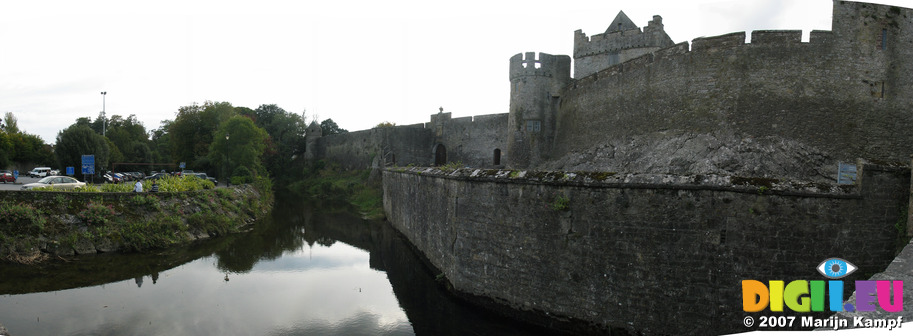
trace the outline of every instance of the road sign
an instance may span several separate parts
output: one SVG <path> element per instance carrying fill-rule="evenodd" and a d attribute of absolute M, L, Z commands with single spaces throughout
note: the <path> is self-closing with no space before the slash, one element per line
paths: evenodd
<path fill-rule="evenodd" d="M 838 162 L 838 169 L 837 184 L 855 184 L 857 176 L 857 165 Z"/>
<path fill-rule="evenodd" d="M 82 174 L 87 175 L 96 173 L 95 172 L 94 166 L 95 164 L 95 160 L 94 155 L 82 155 L 82 165 L 81 163 L 82 170 Z"/>
<path fill-rule="evenodd" d="M 75 175 L 75 168 L 71 166 L 67 167 L 66 168 L 66 174 L 67 176 L 71 176 Z"/>
<path fill-rule="evenodd" d="M 186 168 L 186 166 L 185 162 L 180 162 L 180 166 L 179 164 L 180 169 L 182 169 Z"/>
<path fill-rule="evenodd" d="M 19 171 L 18 170 L 14 170 L 13 172 L 14 178 L 18 179 L 19 173 Z"/>

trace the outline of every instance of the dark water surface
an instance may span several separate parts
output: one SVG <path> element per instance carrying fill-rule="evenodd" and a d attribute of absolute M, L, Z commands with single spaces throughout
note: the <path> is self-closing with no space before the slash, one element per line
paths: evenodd
<path fill-rule="evenodd" d="M 108 254 L 72 257 L 35 266 L 0 264 L 0 321 L 14 336 L 37 335 L 503 335 L 550 334 L 545 330 L 516 323 L 455 300 L 445 292 L 403 238 L 385 222 L 368 222 L 348 215 L 319 213 L 300 203 L 279 200 L 271 218 L 257 223 L 252 231 L 167 250 L 138 254 Z"/>

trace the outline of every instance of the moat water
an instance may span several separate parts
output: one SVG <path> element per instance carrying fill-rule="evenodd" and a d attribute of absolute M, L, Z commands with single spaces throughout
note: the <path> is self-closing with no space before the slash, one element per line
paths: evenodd
<path fill-rule="evenodd" d="M 423 264 L 405 239 L 385 222 L 367 221 L 345 214 L 320 213 L 303 204 L 286 200 L 278 202 L 272 216 L 257 223 L 251 231 L 170 249 L 146 253 L 89 255 L 53 260 L 38 266 L 0 265 L 0 322 L 14 335 L 271 335 L 485 335 L 550 334 L 547 330 L 518 323 L 456 300 L 443 289 L 433 272 Z"/>

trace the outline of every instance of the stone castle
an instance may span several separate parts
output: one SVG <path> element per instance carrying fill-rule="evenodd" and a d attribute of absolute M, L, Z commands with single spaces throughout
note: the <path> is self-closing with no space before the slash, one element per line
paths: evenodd
<path fill-rule="evenodd" d="M 748 43 L 745 31 L 674 44 L 657 14 L 641 29 L 621 11 L 603 34 L 588 36 L 580 30 L 574 32 L 573 77 L 571 56 L 528 52 L 515 55 L 509 61 L 510 112 L 453 119 L 448 111 L 433 114 L 427 123 L 374 129 L 322 137 L 317 128 L 308 133 L 308 157 L 339 162 L 348 168 L 416 165 L 421 166 L 455 163 L 471 167 L 578 171 L 602 171 L 683 174 L 712 174 L 803 179 L 822 182 L 835 180 L 838 162 L 856 162 L 857 158 L 882 163 L 906 162 L 913 151 L 913 136 L 908 130 L 913 118 L 913 9 L 846 1 L 834 1 L 831 31 L 811 31 L 808 43 L 801 40 L 802 31 L 752 31 Z"/>
<path fill-rule="evenodd" d="M 740 281 L 746 279 L 818 279 L 814 266 L 835 255 L 852 261 L 861 270 L 846 278 L 849 283 L 885 269 L 913 232 L 910 161 L 913 150 L 913 80 L 913 9 L 835 0 L 831 31 L 812 31 L 808 42 L 802 42 L 802 31 L 768 31 L 740 32 L 675 44 L 667 36 L 659 15 L 641 29 L 621 12 L 604 33 L 590 36 L 575 31 L 573 62 L 570 56 L 526 52 L 509 58 L 510 112 L 457 119 L 442 110 L 424 124 L 380 128 L 321 138 L 316 124 L 308 135 L 308 155 L 353 168 L 400 166 L 381 170 L 385 213 L 389 222 L 417 248 L 456 292 L 482 304 L 502 304 L 529 315 L 527 320 L 549 326 L 558 321 L 579 321 L 599 329 L 598 335 L 617 327 L 642 335 L 701 335 L 751 331 L 742 322 L 747 315 L 757 320 L 769 311 L 748 314 L 742 309 Z M 838 187 L 838 163 L 855 163 L 856 181 Z M 425 167 L 456 162 L 472 168 Z M 913 311 L 907 298 L 904 311 Z"/>

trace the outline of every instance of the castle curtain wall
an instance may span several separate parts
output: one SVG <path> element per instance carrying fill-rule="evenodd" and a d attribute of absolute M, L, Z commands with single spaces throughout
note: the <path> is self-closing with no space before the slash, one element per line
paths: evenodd
<path fill-rule="evenodd" d="M 689 52 L 686 42 L 609 68 L 575 81 L 562 92 L 555 141 L 551 157 L 561 159 L 564 154 L 589 152 L 596 146 L 638 135 L 662 132 L 686 132 L 691 133 L 730 132 L 743 138 L 773 136 L 797 141 L 828 153 L 836 160 L 851 161 L 856 158 L 903 162 L 913 153 L 913 139 L 908 131 L 913 119 L 912 91 L 909 77 L 912 58 L 910 44 L 913 28 L 913 14 L 909 9 L 839 1 L 834 7 L 834 32 L 812 32 L 810 42 L 800 42 L 800 31 L 754 31 L 750 43 L 745 43 L 745 32 L 694 40 Z M 883 34 L 887 36 L 887 49 L 880 49 Z"/>

